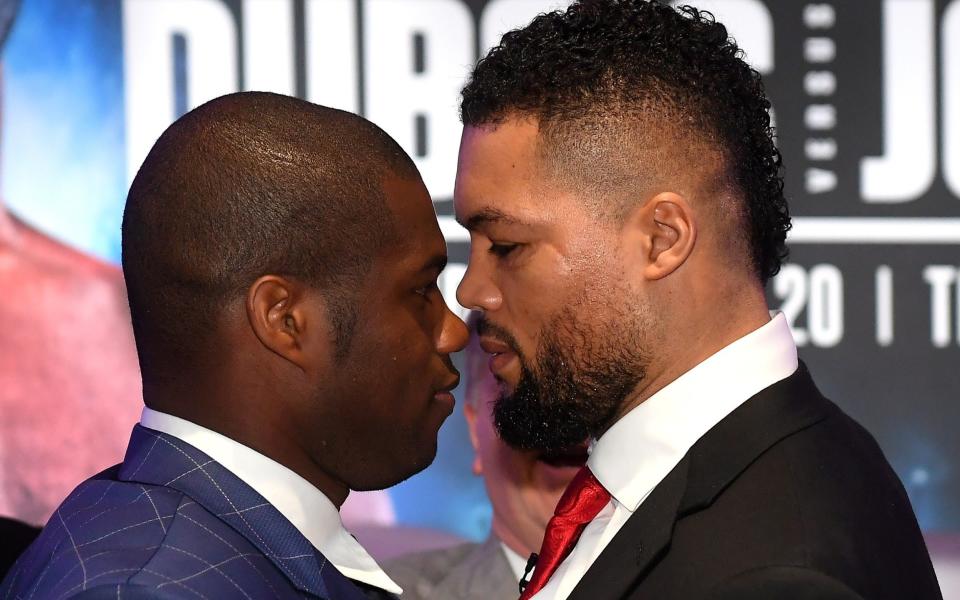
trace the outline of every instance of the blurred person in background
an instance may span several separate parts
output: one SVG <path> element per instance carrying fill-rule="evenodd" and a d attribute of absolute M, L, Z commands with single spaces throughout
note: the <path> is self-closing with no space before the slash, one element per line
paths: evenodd
<path fill-rule="evenodd" d="M 404 589 L 403 600 L 440 600 L 444 599 L 483 600 L 515 599 L 519 595 L 518 583 L 524 575 L 529 556 L 540 548 L 546 526 L 563 491 L 587 458 L 587 444 L 583 443 L 557 452 L 521 451 L 511 448 L 497 436 L 492 417 L 494 403 L 499 394 L 499 387 L 488 366 L 489 356 L 480 348 L 477 329 L 480 313 L 472 312 L 467 322 L 472 337 L 464 353 L 465 379 L 464 410 L 474 454 L 472 469 L 474 474 L 482 477 L 493 511 L 490 535 L 483 543 L 467 543 L 450 548 L 408 555 L 386 564 L 385 569 Z"/>
<path fill-rule="evenodd" d="M 77 482 L 122 459 L 130 427 L 137 419 L 140 406 L 141 385 L 123 279 L 120 268 L 67 246 L 32 227 L 6 210 L 0 197 L 0 278 L 5 292 L 0 297 L 0 514 L 36 524 L 44 522 Z M 0 0 L 0 53 L 7 40 L 19 7 L 19 0 Z M 0 128 L 5 117 L 0 101 Z M 1 152 L 16 152 L 16 148 L 0 148 Z M 2 101 L 2 73 L 0 69 L 0 97 Z"/>

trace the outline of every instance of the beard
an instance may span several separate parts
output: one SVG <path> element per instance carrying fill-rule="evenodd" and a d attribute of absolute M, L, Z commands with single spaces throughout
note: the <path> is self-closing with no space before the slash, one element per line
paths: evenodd
<path fill-rule="evenodd" d="M 520 361 L 521 375 L 512 393 L 502 391 L 493 408 L 494 424 L 502 440 L 515 449 L 545 452 L 559 452 L 600 435 L 611 425 L 631 393 L 645 377 L 647 361 L 642 349 L 641 332 L 645 329 L 636 314 L 618 311 L 600 324 L 588 324 L 577 320 L 575 306 L 562 310 L 541 332 L 539 349 L 533 362 L 523 355 L 514 337 L 505 330 L 483 319 L 478 326 L 480 333 L 489 332 L 511 347 Z"/>

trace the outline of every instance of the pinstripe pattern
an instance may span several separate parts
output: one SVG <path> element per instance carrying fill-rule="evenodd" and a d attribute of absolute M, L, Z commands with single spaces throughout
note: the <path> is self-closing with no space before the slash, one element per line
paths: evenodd
<path fill-rule="evenodd" d="M 298 530 L 248 485 L 197 449 L 177 438 L 135 425 L 124 462 L 82 483 L 58 508 L 39 537 L 0 584 L 0 599 L 117 598 L 320 598 L 361 600 L 365 596 L 317 552 Z"/>

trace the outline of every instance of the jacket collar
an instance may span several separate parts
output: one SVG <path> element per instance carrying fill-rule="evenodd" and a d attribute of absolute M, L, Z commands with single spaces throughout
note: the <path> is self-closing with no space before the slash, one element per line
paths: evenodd
<path fill-rule="evenodd" d="M 133 430 L 127 453 L 118 473 L 118 480 L 168 487 L 179 491 L 228 524 L 262 552 L 299 590 L 323 598 L 343 598 L 363 599 L 363 595 L 313 547 L 307 539 L 275 508 L 234 474 L 199 450 L 175 437 L 136 425 Z"/>
<path fill-rule="evenodd" d="M 612 597 L 622 597 L 653 568 L 662 556 L 668 551 L 674 527 L 679 519 L 709 507 L 731 483 L 761 455 L 781 440 L 826 418 L 832 408 L 816 388 L 804 364 L 800 363 L 796 373 L 756 394 L 713 428 L 698 441 L 681 461 L 651 493 L 602 552 L 569 596 L 570 600 L 595 598 L 596 589 L 602 589 Z"/>

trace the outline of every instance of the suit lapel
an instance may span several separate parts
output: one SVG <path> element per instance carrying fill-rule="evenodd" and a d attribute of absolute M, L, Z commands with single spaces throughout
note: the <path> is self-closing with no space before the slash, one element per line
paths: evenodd
<path fill-rule="evenodd" d="M 824 419 L 830 412 L 832 406 L 817 390 L 802 361 L 797 371 L 789 377 L 763 390 L 744 403 L 704 435 L 640 506 L 597 558 L 569 597 L 573 600 L 597 599 L 599 589 L 604 597 L 621 598 L 645 576 L 668 550 L 674 527 L 679 519 L 710 506 L 723 491 L 764 452 L 781 440 Z"/>
<path fill-rule="evenodd" d="M 362 594 L 320 554 L 298 530 L 274 507 L 235 475 L 194 447 L 172 436 L 136 425 L 134 429 L 126 456 L 118 474 L 118 479 L 168 487 L 178 490 L 231 526 L 264 554 L 301 591 L 323 598 L 332 598 L 327 585 L 332 583 L 337 592 L 336 598 L 363 598 Z M 345 595 L 352 589 L 356 595 Z"/>
<path fill-rule="evenodd" d="M 805 365 L 801 362 L 797 371 L 789 377 L 763 390 L 739 407 L 708 432 L 689 450 L 690 468 L 688 486 L 681 504 L 679 517 L 707 508 L 736 478 L 767 450 L 783 439 L 824 419 L 830 413 L 831 405 L 817 390 Z"/>
<path fill-rule="evenodd" d="M 569 596 L 571 600 L 595 600 L 600 589 L 605 597 L 622 598 L 636 581 L 642 577 L 668 549 L 681 500 L 687 485 L 688 460 L 683 459 L 660 483 L 627 521 L 599 556 Z"/>

